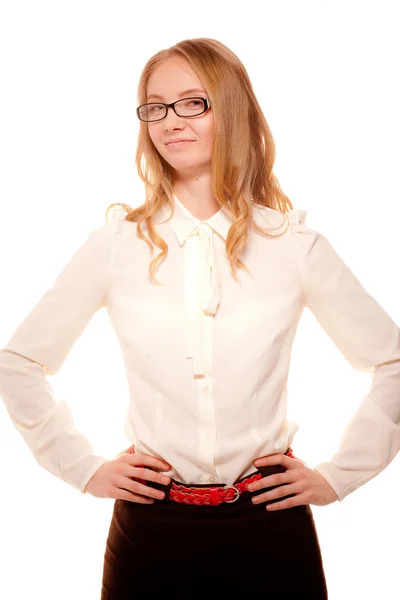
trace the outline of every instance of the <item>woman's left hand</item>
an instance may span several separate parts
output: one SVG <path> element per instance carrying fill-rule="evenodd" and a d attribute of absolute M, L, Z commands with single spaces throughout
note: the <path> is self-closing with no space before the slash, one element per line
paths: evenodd
<path fill-rule="evenodd" d="M 278 485 L 281 486 L 270 491 L 253 497 L 252 501 L 257 498 L 259 502 L 266 502 L 278 498 L 284 497 L 290 494 L 295 494 L 295 496 L 280 502 L 275 502 L 266 506 L 268 510 L 278 510 L 285 509 L 300 505 L 312 504 L 321 506 L 330 504 L 340 499 L 336 493 L 323 476 L 316 471 L 306 466 L 304 462 L 299 459 L 290 457 L 283 454 L 276 454 L 260 458 L 253 462 L 256 467 L 263 466 L 276 465 L 280 464 L 288 470 L 285 472 L 271 475 L 260 479 L 254 482 L 247 487 L 248 491 L 253 491 Z"/>

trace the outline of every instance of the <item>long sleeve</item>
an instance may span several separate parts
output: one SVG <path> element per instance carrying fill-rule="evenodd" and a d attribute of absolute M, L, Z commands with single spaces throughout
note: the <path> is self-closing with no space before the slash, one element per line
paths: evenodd
<path fill-rule="evenodd" d="M 313 313 L 322 327 L 342 354 L 355 369 L 370 373 L 372 377 L 371 387 L 345 429 L 336 452 L 329 461 L 320 463 L 315 468 L 330 484 L 341 501 L 349 494 L 376 476 L 393 460 L 400 448 L 400 331 L 397 325 L 372 296 L 368 294 L 325 237 L 305 224 L 306 211 L 298 209 L 291 212 L 291 231 L 304 285 L 304 303 Z"/>
<path fill-rule="evenodd" d="M 6 345 L 0 351 L 0 393 L 13 424 L 20 433 L 39 465 L 84 493 L 86 485 L 96 471 L 108 460 L 104 457 L 94 454 L 90 441 L 81 433 L 75 429 L 71 412 L 67 403 L 55 399 L 47 375 L 56 375 L 75 342 L 83 332 L 94 313 L 105 305 L 112 266 L 121 228 L 123 211 L 115 208 L 108 223 L 92 230 L 85 241 L 61 271 L 51 288 L 46 292 L 16 329 Z"/>

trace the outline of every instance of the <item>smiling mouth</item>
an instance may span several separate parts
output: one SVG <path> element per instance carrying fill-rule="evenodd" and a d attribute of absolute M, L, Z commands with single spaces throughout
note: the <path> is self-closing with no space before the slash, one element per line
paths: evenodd
<path fill-rule="evenodd" d="M 182 141 L 171 142 L 166 144 L 167 147 L 176 147 L 181 146 L 192 142 L 195 140 L 180 140 Z"/>

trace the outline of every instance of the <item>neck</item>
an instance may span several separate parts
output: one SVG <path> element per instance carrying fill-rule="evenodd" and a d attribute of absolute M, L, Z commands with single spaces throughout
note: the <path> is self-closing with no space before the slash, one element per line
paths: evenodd
<path fill-rule="evenodd" d="M 179 174 L 176 178 L 173 187 L 174 193 L 191 214 L 200 220 L 205 220 L 209 218 L 219 211 L 221 207 L 215 199 L 212 191 L 211 176 L 211 172 L 194 176 Z"/>

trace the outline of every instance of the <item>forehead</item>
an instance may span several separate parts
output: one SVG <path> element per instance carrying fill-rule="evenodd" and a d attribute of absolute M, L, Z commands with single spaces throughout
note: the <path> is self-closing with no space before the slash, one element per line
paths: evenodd
<path fill-rule="evenodd" d="M 150 97 L 161 100 L 172 101 L 182 96 L 182 92 L 189 90 L 198 90 L 192 94 L 205 93 L 205 88 L 202 83 L 192 70 L 189 64 L 186 60 L 175 57 L 163 61 L 150 76 L 147 85 L 147 98 L 151 99 Z"/>

